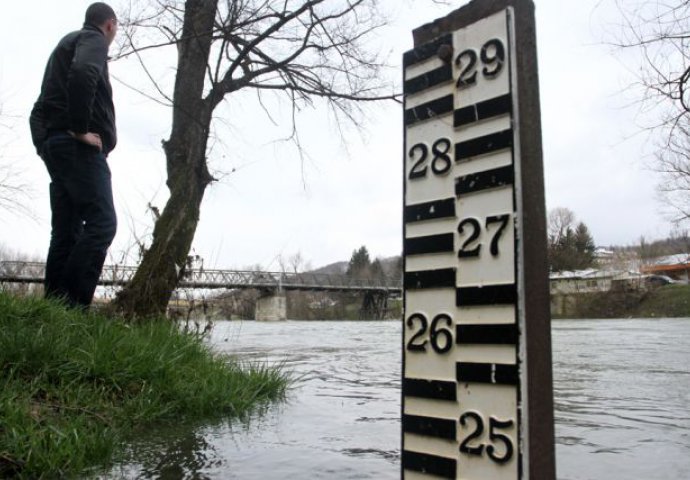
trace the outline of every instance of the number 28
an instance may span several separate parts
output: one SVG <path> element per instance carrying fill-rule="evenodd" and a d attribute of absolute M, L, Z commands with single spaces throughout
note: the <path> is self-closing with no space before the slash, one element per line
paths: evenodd
<path fill-rule="evenodd" d="M 451 140 L 447 138 L 440 138 L 431 145 L 431 159 L 430 164 L 432 172 L 436 175 L 444 175 L 450 172 L 452 165 L 451 151 L 453 146 Z M 412 180 L 426 177 L 428 172 L 428 162 L 430 155 L 429 146 L 424 143 L 417 143 L 411 147 L 408 154 L 411 160 L 415 162 L 409 174 L 408 178 Z"/>

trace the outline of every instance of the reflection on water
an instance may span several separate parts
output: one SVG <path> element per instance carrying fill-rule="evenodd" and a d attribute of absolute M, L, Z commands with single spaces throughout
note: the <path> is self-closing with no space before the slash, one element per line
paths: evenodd
<path fill-rule="evenodd" d="M 218 350 L 245 359 L 285 363 L 300 380 L 284 404 L 273 405 L 247 422 L 219 422 L 208 425 L 172 425 L 140 438 L 132 448 L 133 461 L 112 471 L 112 477 L 138 478 L 281 479 L 399 479 L 401 338 L 399 322 L 287 322 L 283 323 L 219 322 L 210 340 Z M 555 321 L 553 325 L 558 478 L 563 480 L 616 479 L 690 479 L 690 320 L 611 320 Z"/>

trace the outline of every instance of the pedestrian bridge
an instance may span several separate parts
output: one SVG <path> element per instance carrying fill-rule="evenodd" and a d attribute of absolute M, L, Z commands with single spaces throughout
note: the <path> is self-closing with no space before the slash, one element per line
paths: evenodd
<path fill-rule="evenodd" d="M 177 288 L 206 289 L 257 289 L 267 291 L 293 290 L 335 292 L 381 292 L 391 295 L 400 294 L 402 289 L 401 278 L 357 279 L 342 274 L 296 273 L 261 271 L 222 270 L 197 268 L 183 271 Z M 0 282 L 13 283 L 43 283 L 45 272 L 45 264 L 38 262 L 0 261 Z M 124 286 L 132 279 L 138 267 L 134 266 L 105 265 L 99 280 L 99 286 Z"/>

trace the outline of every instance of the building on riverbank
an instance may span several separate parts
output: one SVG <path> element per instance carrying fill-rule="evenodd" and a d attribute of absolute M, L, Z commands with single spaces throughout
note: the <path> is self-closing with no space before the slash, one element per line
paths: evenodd
<path fill-rule="evenodd" d="M 615 291 L 621 292 L 642 290 L 646 288 L 645 276 L 641 273 L 621 270 L 608 270 L 586 269 L 587 270 L 554 272 L 550 276 L 550 286 L 551 308 L 552 315 L 561 316 L 566 316 L 577 308 L 578 300 L 584 295 Z"/>
<path fill-rule="evenodd" d="M 664 275 L 670 277 L 671 279 L 685 283 L 690 283 L 690 254 L 675 254 L 656 258 L 641 267 L 641 272 L 650 275 Z"/>
<path fill-rule="evenodd" d="M 566 295 L 602 292 L 613 290 L 621 290 L 642 288 L 645 276 L 641 273 L 628 271 L 587 269 L 586 270 L 574 271 L 553 272 L 550 276 L 550 291 L 551 295 Z"/>

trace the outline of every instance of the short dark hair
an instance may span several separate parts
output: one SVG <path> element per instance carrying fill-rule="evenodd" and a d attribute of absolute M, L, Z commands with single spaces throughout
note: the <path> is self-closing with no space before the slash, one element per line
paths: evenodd
<path fill-rule="evenodd" d="M 106 21 L 117 18 L 113 9 L 107 4 L 101 2 L 97 2 L 90 5 L 87 9 L 85 15 L 85 23 L 97 26 L 103 25 Z"/>

